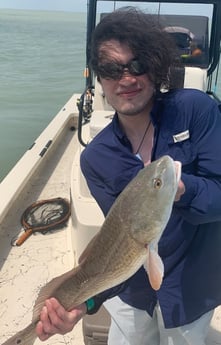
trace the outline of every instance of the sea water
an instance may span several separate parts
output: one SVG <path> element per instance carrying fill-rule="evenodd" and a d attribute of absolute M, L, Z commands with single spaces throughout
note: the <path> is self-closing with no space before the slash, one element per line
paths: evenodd
<path fill-rule="evenodd" d="M 86 29 L 86 13 L 14 10 L 0 10 L 0 182 L 16 162 L 31 145 L 45 127 L 63 106 L 73 93 L 81 93 L 85 85 L 83 74 L 85 63 Z M 221 97 L 221 90 L 220 79 L 217 92 Z"/>
<path fill-rule="evenodd" d="M 58 12 L 42 11 L 8 10 L 0 10 L 0 181 L 36 139 L 40 133 L 74 93 L 80 93 L 84 90 L 85 82 L 83 75 L 85 64 L 86 24 L 86 13 Z"/>

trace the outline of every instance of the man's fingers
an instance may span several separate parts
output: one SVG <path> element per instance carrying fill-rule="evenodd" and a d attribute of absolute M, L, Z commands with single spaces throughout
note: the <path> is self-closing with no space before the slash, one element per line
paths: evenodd
<path fill-rule="evenodd" d="M 81 305 L 70 311 L 65 310 L 63 306 L 54 298 L 51 298 L 45 301 L 45 305 L 42 309 L 40 316 L 40 320 L 36 327 L 36 333 L 40 340 L 45 341 L 51 336 L 55 334 L 59 334 L 63 335 L 71 331 L 76 324 L 82 317 L 86 312 L 86 306 L 84 303 Z"/>
<path fill-rule="evenodd" d="M 39 321 L 36 326 L 36 333 L 40 340 L 43 341 L 47 340 L 50 336 L 49 334 L 45 333 L 42 321 Z"/>

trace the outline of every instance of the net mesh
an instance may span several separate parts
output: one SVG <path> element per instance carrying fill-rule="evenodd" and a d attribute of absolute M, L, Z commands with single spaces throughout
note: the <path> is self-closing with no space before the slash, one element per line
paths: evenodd
<path fill-rule="evenodd" d="M 67 220 L 70 214 L 70 206 L 69 202 L 65 199 L 61 198 L 56 198 L 49 200 L 45 200 L 37 202 L 28 207 L 22 215 L 21 222 L 24 228 L 31 228 L 35 231 L 42 229 L 46 229 L 49 227 L 59 225 Z"/>

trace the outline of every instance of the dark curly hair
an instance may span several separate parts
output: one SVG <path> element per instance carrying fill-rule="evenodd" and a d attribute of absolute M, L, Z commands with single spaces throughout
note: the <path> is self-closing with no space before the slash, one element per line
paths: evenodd
<path fill-rule="evenodd" d="M 134 7 L 124 7 L 104 16 L 103 18 L 96 27 L 93 33 L 90 52 L 90 65 L 99 78 L 99 64 L 102 59 L 102 54 L 99 49 L 102 43 L 112 39 L 114 39 L 128 45 L 135 57 L 141 61 L 150 79 L 154 84 L 156 90 L 160 90 L 161 87 L 170 88 L 170 81 L 169 72 L 171 68 L 177 64 L 177 49 L 172 39 L 168 33 L 164 31 L 160 25 L 156 15 L 148 14 Z"/>

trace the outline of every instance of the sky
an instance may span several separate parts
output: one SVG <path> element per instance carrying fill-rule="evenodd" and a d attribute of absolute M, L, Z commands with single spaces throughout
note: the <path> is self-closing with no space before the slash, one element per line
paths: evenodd
<path fill-rule="evenodd" d="M 0 0 L 0 8 L 15 9 L 39 10 L 60 11 L 85 12 L 86 12 L 87 8 L 87 0 Z M 208 12 L 208 5 L 199 5 L 201 4 L 193 5 L 189 5 L 180 4 L 175 6 L 175 13 L 180 13 L 178 7 L 181 6 L 183 7 L 180 9 L 185 11 L 186 6 L 186 14 L 190 14 L 207 15 L 211 14 L 211 7 Z M 100 3 L 103 9 L 103 10 L 110 11 L 114 9 L 110 2 L 98 2 L 98 11 Z M 171 5 L 174 12 L 174 4 L 170 5 L 168 4 L 164 5 L 166 9 L 164 13 L 168 12 L 169 14 L 171 11 Z M 157 4 L 151 4 L 151 9 L 156 8 Z M 135 2 L 131 2 L 130 5 L 135 5 Z M 120 7 L 126 4 L 122 2 Z M 191 7 L 195 5 L 197 7 Z"/>
<path fill-rule="evenodd" d="M 85 12 L 87 7 L 87 0 L 0 0 L 0 8 L 21 9 L 45 10 L 51 10 L 66 11 L 81 12 Z"/>

